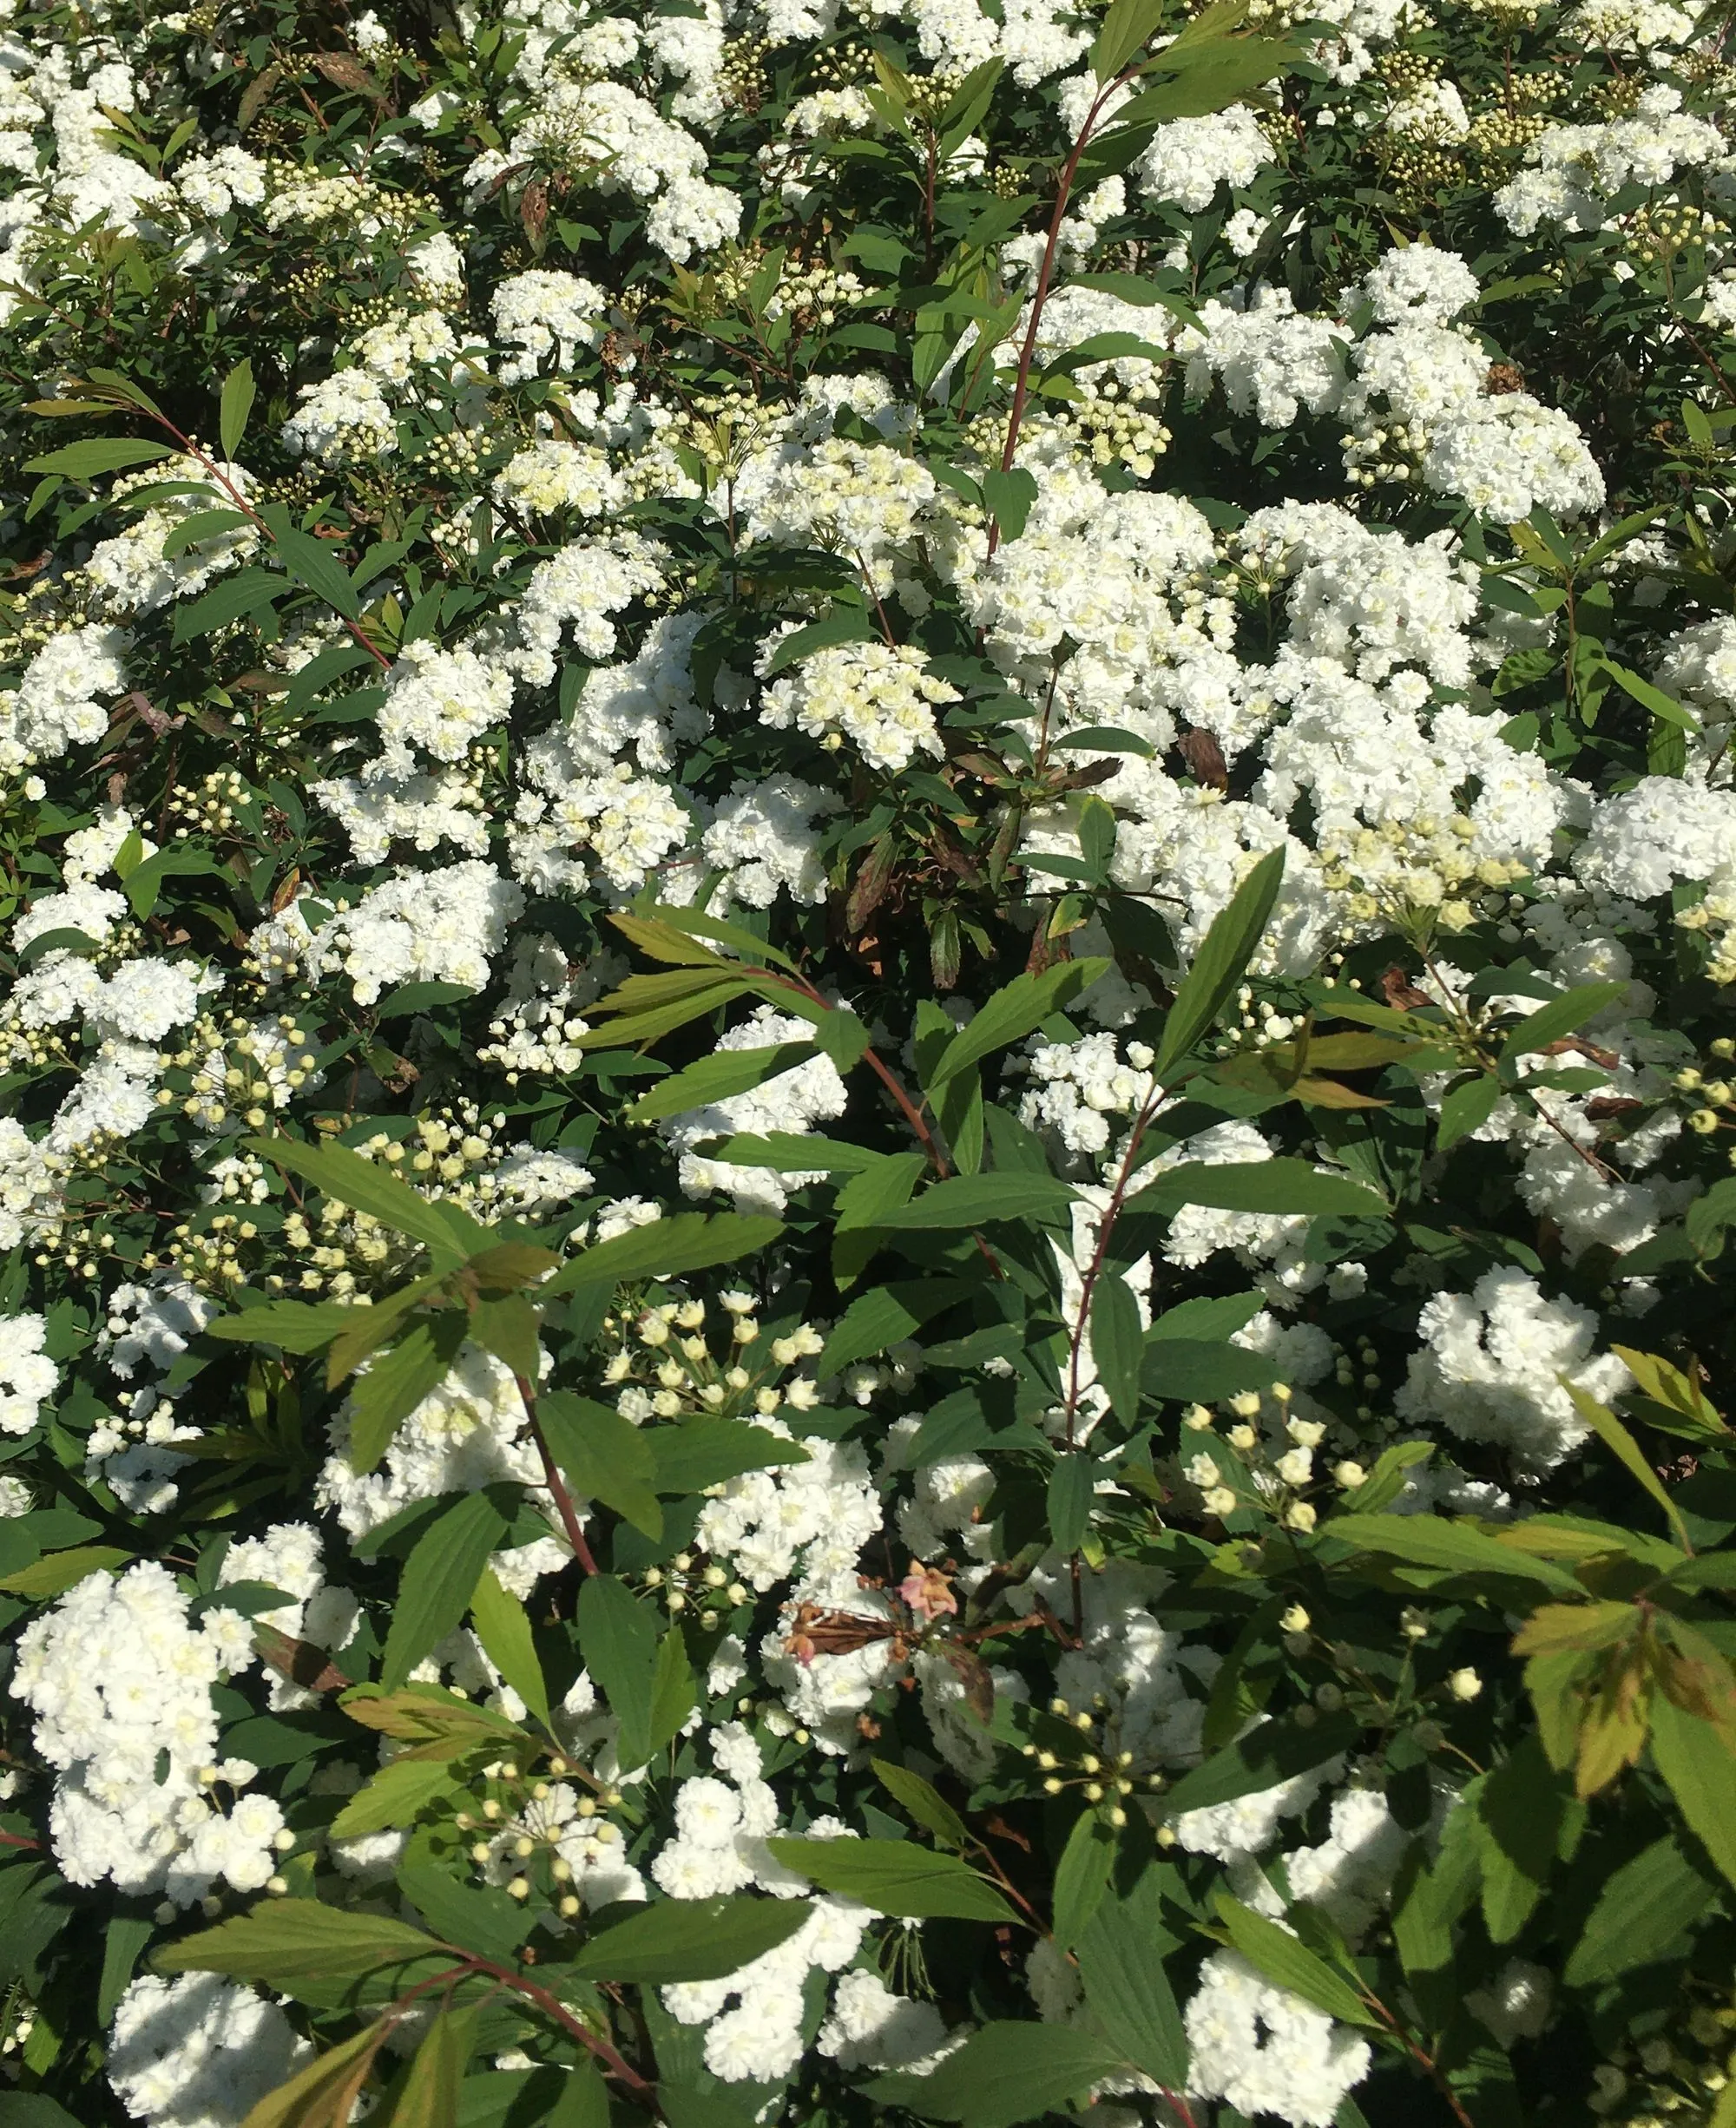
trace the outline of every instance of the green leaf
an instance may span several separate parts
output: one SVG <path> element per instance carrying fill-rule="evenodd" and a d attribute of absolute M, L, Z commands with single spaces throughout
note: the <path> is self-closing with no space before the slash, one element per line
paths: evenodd
<path fill-rule="evenodd" d="M 1101 1899 L 1077 1942 L 1076 1954 L 1088 2009 L 1113 2046 L 1162 2088 L 1180 2092 L 1186 2087 L 1189 2051 L 1181 2017 L 1166 1969 L 1166 1957 L 1180 1944 L 1163 1922 L 1160 1870 L 1147 1868 L 1125 1899 L 1111 1889 Z"/>
<path fill-rule="evenodd" d="M 612 1407 L 566 1392 L 552 1392 L 538 1400 L 538 1422 L 554 1459 L 577 1493 L 615 1509 L 654 1541 L 662 1537 L 663 1513 L 656 1496 L 658 1472 L 654 1436 L 642 1433 Z"/>
<path fill-rule="evenodd" d="M 615 1984 L 668 1985 L 724 1978 L 785 1942 L 806 1923 L 812 1909 L 807 1901 L 740 1897 L 668 1901 L 635 1908 L 613 1924 L 599 1929 L 565 1968 L 583 1980 Z"/>
<path fill-rule="evenodd" d="M 1126 1280 L 1107 1270 L 1091 1297 L 1091 1355 L 1115 1416 L 1131 1427 L 1141 1403 L 1141 1365 L 1145 1358 L 1145 1329 L 1138 1317 L 1138 1302 Z"/>
<path fill-rule="evenodd" d="M 611 2116 L 608 2086 L 594 2059 L 582 2057 L 565 2075 L 558 2095 L 543 2120 L 541 2128 L 610 2128 Z M 674 2125 L 674 2117 L 665 2107 L 665 2117 Z"/>
<path fill-rule="evenodd" d="M 1016 2124 L 1041 2119 L 1053 2110 L 1065 2111 L 1093 2085 L 1126 2066 L 1112 2046 L 1093 2034 L 1063 2025 L 1010 2021 L 985 2024 L 928 2075 L 896 2074 L 875 2079 L 865 2094 L 879 2107 L 900 2107 L 930 2118 L 960 2122 L 963 2128 L 1015 2128 Z"/>
<path fill-rule="evenodd" d="M 465 1495 L 427 1526 L 405 1561 L 382 1661 L 381 1682 L 388 1691 L 398 1689 L 437 1644 L 460 1625 L 481 1573 L 491 1553 L 507 1541 L 510 1523 L 486 1492 Z"/>
<path fill-rule="evenodd" d="M 422 1242 L 439 1265 L 456 1265 L 480 1241 L 486 1245 L 487 1233 L 457 1206 L 431 1203 L 383 1166 L 338 1144 L 312 1146 L 284 1138 L 252 1137 L 243 1141 L 244 1148 L 319 1189 L 322 1193 L 367 1214 L 388 1228 Z"/>
<path fill-rule="evenodd" d="M 618 1284 L 673 1277 L 759 1252 L 783 1231 L 781 1222 L 768 1217 L 684 1213 L 624 1232 L 588 1248 L 569 1262 L 538 1291 L 547 1298 L 592 1284 Z"/>
<path fill-rule="evenodd" d="M 87 480 L 102 474 L 160 460 L 172 455 L 170 446 L 136 438 L 89 438 L 24 462 L 23 471 Z"/>
<path fill-rule="evenodd" d="M 1485 1124 L 1505 1092 L 1498 1078 L 1486 1074 L 1450 1087 L 1441 1099 L 1437 1148 L 1442 1153 Z"/>
<path fill-rule="evenodd" d="M 338 1303 L 306 1304 L 288 1301 L 270 1301 L 244 1307 L 235 1314 L 218 1317 L 206 1324 L 201 1334 L 227 1341 L 271 1344 L 286 1352 L 299 1355 L 310 1354 L 325 1347 L 335 1336 L 352 1323 L 355 1310 Z"/>
<path fill-rule="evenodd" d="M 1161 1212 L 1190 1204 L 1275 1216 L 1323 1216 L 1391 1219 L 1391 1208 L 1374 1190 L 1344 1175 L 1318 1171 L 1309 1161 L 1277 1157 L 1266 1160 L 1182 1163 L 1163 1172 L 1130 1199 L 1128 1209 L 1132 1213 Z"/>
<path fill-rule="evenodd" d="M 580 1649 L 587 1672 L 603 1693 L 620 1725 L 619 1759 L 624 1770 L 642 1764 L 649 1758 L 653 1690 L 658 1658 L 657 1631 L 652 1610 L 635 1599 L 616 1576 L 601 1573 L 587 1578 L 578 1598 L 577 1619 Z"/>
<path fill-rule="evenodd" d="M 1558 1377 L 1581 1419 L 1605 1443 L 1646 1493 L 1660 1507 L 1680 1548 L 1687 1554 L 1693 1550 L 1680 1512 L 1633 1436 L 1617 1416 L 1565 1376 Z"/>
<path fill-rule="evenodd" d="M 346 619 L 357 620 L 360 613 L 360 602 L 346 573 L 326 542 L 288 526 L 273 531 L 276 555 L 292 575 Z"/>
<path fill-rule="evenodd" d="M 479 1574 L 470 1599 L 471 1622 L 486 1656 L 545 1730 L 550 1726 L 550 1711 L 541 1665 L 536 1654 L 529 1620 L 523 1603 L 503 1586 L 494 1571 L 485 1565 Z"/>
<path fill-rule="evenodd" d="M 1577 1030 L 1582 1025 L 1627 996 L 1628 986 L 1624 982 L 1607 982 L 1578 986 L 1525 1016 L 1506 1034 L 1500 1054 L 1503 1062 L 1541 1049 Z"/>
<path fill-rule="evenodd" d="M 1178 1779 L 1163 1796 L 1162 1808 L 1168 1817 L 1266 1790 L 1339 1756 L 1356 1739 L 1356 1724 L 1343 1715 L 1322 1719 L 1305 1728 L 1290 1720 L 1265 1721 Z"/>
<path fill-rule="evenodd" d="M 332 1838 L 344 1840 L 377 1831 L 411 1825 L 422 1810 L 438 1796 L 450 1792 L 455 1780 L 448 1762 L 404 1756 L 385 1765 L 347 1802 L 331 1827 Z"/>
<path fill-rule="evenodd" d="M 1693 734 L 1702 729 L 1700 718 L 1690 709 L 1627 667 L 1604 655 L 1597 660 L 1600 668 L 1612 678 L 1633 699 L 1669 725 Z"/>
<path fill-rule="evenodd" d="M 890 1761 L 874 1759 L 871 1770 L 913 1819 L 935 1836 L 944 1846 L 961 1850 L 970 1837 L 964 1823 L 927 1780 L 906 1767 Z"/>
<path fill-rule="evenodd" d="M 913 1202 L 882 1215 L 876 1224 L 898 1230 L 945 1231 L 973 1228 L 996 1221 L 1031 1219 L 1053 1224 L 1065 1218 L 1074 1199 L 1071 1186 L 1056 1178 L 1032 1173 L 998 1172 L 954 1177 L 937 1183 Z"/>
<path fill-rule="evenodd" d="M 647 1759 L 671 1743 L 696 1706 L 696 1695 L 684 1639 L 679 1627 L 672 1626 L 660 1643 L 650 1690 Z"/>
<path fill-rule="evenodd" d="M 335 1908 L 311 1900 L 286 1898 L 261 1901 L 247 1913 L 157 1950 L 151 1962 L 160 1973 L 208 1971 L 292 1993 L 299 1981 L 365 1973 L 424 1955 L 438 1947 L 428 1934 L 384 1915 Z"/>
<path fill-rule="evenodd" d="M 243 619 L 271 609 L 287 588 L 281 575 L 254 566 L 225 577 L 192 602 L 175 606 L 171 640 L 177 644 L 188 642 Z"/>
<path fill-rule="evenodd" d="M 397 2093 L 391 2114 L 391 2128 L 457 2128 L 459 2092 L 475 2027 L 473 2011 L 453 2013 L 449 2004 L 443 2003 L 418 2048 Z"/>
<path fill-rule="evenodd" d="M 803 626 L 779 640 L 767 659 L 765 670 L 768 679 L 807 657 L 831 647 L 876 640 L 877 632 L 866 607 L 847 607 L 835 612 L 825 619 Z"/>
<path fill-rule="evenodd" d="M 1039 492 L 1036 476 L 1024 468 L 1016 467 L 1006 470 L 996 468 L 984 472 L 980 482 L 984 503 L 1007 541 L 1016 540 L 1022 533 Z"/>
<path fill-rule="evenodd" d="M 1053 1934 L 1057 1949 L 1073 1950 L 1107 1894 L 1117 1849 L 1114 1830 L 1096 1810 L 1087 1809 L 1075 1820 L 1055 1870 L 1053 1895 Z"/>
<path fill-rule="evenodd" d="M 1159 1053 L 1153 1067 L 1155 1079 L 1167 1085 L 1199 1040 L 1212 1028 L 1257 950 L 1281 886 L 1286 854 L 1282 844 L 1259 861 L 1226 908 L 1213 922 L 1175 996 L 1164 1024 Z"/>
<path fill-rule="evenodd" d="M 250 361 L 244 358 L 228 374 L 222 387 L 220 404 L 220 437 L 225 458 L 233 462 L 244 437 L 247 418 L 254 400 L 256 389 Z"/>
<path fill-rule="evenodd" d="M 1736 1759 L 1733 1757 L 1726 1732 L 1678 1705 L 1663 1691 L 1653 1694 L 1649 1732 L 1652 1755 L 1690 1827 L 1727 1881 L 1736 1886 Z"/>
<path fill-rule="evenodd" d="M 358 2097 L 388 2033 L 387 2022 L 379 2019 L 342 2043 L 318 2055 L 283 2085 L 260 2100 L 248 2113 L 240 2128 L 346 2128 Z"/>
<path fill-rule="evenodd" d="M 540 1376 L 539 1315 L 536 1307 L 523 1291 L 509 1291 L 476 1302 L 470 1309 L 464 1328 L 469 1338 L 503 1363 L 515 1376 L 533 1383 Z"/>
<path fill-rule="evenodd" d="M 774 1044 L 763 1048 L 724 1049 L 661 1081 L 628 1111 L 627 1121 L 644 1123 L 699 1108 L 753 1089 L 802 1064 L 818 1053 L 814 1042 L 801 1041 Z"/>
<path fill-rule="evenodd" d="M 163 537 L 161 550 L 164 559 L 170 559 L 208 540 L 214 539 L 250 522 L 245 512 L 229 508 L 219 508 L 191 513 L 172 526 Z"/>
<path fill-rule="evenodd" d="M 836 1234 L 874 1229 L 887 1224 L 891 1216 L 905 1209 L 917 1184 L 929 1168 L 927 1156 L 920 1151 L 883 1155 L 874 1166 L 852 1176 L 838 1192 L 834 1205 L 833 1230 Z"/>
<path fill-rule="evenodd" d="M 1568 1960 L 1563 1976 L 1571 1987 L 1595 1986 L 1636 1967 L 1662 1961 L 1713 1900 L 1713 1888 L 1671 1836 L 1658 1840 L 1616 1871 L 1607 1881 Z"/>
<path fill-rule="evenodd" d="M 504 1963 L 512 1961 L 518 1947 L 537 1925 L 537 1915 L 515 1901 L 503 1888 L 462 1882 L 433 1864 L 410 1861 L 401 1864 L 397 1872 L 398 1886 L 429 1929 L 444 1942 Z"/>
<path fill-rule="evenodd" d="M 1412 1564 L 1456 1573 L 1489 1574 L 1533 1580 L 1557 1593 L 1578 1596 L 1584 1593 L 1575 1578 L 1551 1561 L 1530 1555 L 1482 1533 L 1469 1522 L 1424 1514 L 1400 1516 L 1358 1514 L 1335 1517 L 1330 1527 L 1332 1538 Z"/>
<path fill-rule="evenodd" d="M 1015 1911 L 991 1882 L 953 1855 L 926 1850 L 904 1840 L 865 1839 L 815 1840 L 775 1836 L 766 1842 L 776 1859 L 825 1889 L 852 1898 L 881 1914 L 908 1918 L 953 1918 L 1002 1923 L 1017 1919 Z"/>
<path fill-rule="evenodd" d="M 455 1364 L 468 1332 L 469 1319 L 464 1310 L 454 1309 L 414 1321 L 396 1344 L 372 1358 L 365 1371 L 356 1378 L 352 1390 L 352 1433 L 347 1458 L 357 1474 L 365 1476 L 378 1468 L 403 1420 L 440 1386 Z"/>
<path fill-rule="evenodd" d="M 1119 76 L 1164 23 L 1167 11 L 1167 0 L 1113 0 L 1090 52 L 1090 62 L 1095 78 L 1100 84 L 1110 82 Z"/>
<path fill-rule="evenodd" d="M 1023 974 L 993 995 L 966 1026 L 950 1038 L 923 1084 L 930 1097 L 961 1071 L 1028 1035 L 1097 982 L 1113 964 L 1104 957 L 1060 963 L 1040 975 Z"/>
<path fill-rule="evenodd" d="M 687 908 L 651 903 L 638 909 L 631 919 L 615 915 L 610 920 L 636 940 L 640 935 L 632 924 L 642 926 L 648 922 L 662 926 L 666 930 L 729 946 L 751 962 L 774 964 L 795 974 L 797 965 L 789 956 L 739 924 Z"/>
<path fill-rule="evenodd" d="M 157 1925 L 148 1917 L 116 1910 L 108 1919 L 103 1934 L 104 1953 L 95 2011 L 98 2026 L 106 2028 L 129 1983 L 141 1953 L 157 1932 Z"/>
<path fill-rule="evenodd" d="M 638 1434 L 653 1460 L 655 1491 L 668 1496 L 697 1493 L 752 1470 L 788 1468 L 811 1460 L 807 1449 L 746 1420 L 701 1415 Z"/>
<path fill-rule="evenodd" d="M 1080 1550 L 1089 1531 L 1095 1473 L 1095 1461 L 1088 1454 L 1077 1451 L 1059 1455 L 1050 1472 L 1047 1488 L 1047 1510 L 1049 1532 L 1058 1550 L 1071 1554 Z"/>
<path fill-rule="evenodd" d="M 906 1338 L 958 1300 L 968 1289 L 957 1278 L 895 1282 L 865 1293 L 854 1301 L 833 1328 L 816 1363 L 816 1374 L 823 1380 L 859 1359 L 871 1356 Z"/>
<path fill-rule="evenodd" d="M 1345 2023 L 1379 2028 L 1380 2022 L 1345 1980 L 1287 1931 L 1220 1891 L 1215 1895 L 1214 1904 L 1233 1947 L 1267 1979 Z"/>
<path fill-rule="evenodd" d="M 1278 1363 L 1266 1356 L 1230 1343 L 1154 1335 L 1147 1339 L 1141 1378 L 1145 1396 L 1161 1400 L 1209 1402 L 1246 1391 L 1267 1388 L 1281 1377 Z"/>
<path fill-rule="evenodd" d="M 0 1591 L 38 1602 L 56 1597 L 96 1571 L 112 1571 L 130 1562 L 135 1554 L 115 1547 L 97 1545 L 79 1547 L 50 1553 L 10 1574 L 0 1577 Z"/>

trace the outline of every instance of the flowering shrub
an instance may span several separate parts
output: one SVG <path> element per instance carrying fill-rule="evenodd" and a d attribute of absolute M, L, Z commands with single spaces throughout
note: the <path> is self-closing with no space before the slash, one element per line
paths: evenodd
<path fill-rule="evenodd" d="M 464 0 L 464 5 L 9 1 L 0 82 L 7 565 L 0 594 L 0 1629 L 1 2114 L 27 2128 L 490 2128 L 1092 2121 L 1101 2128 L 1736 2122 L 1736 1441 L 1729 1426 L 1736 1181 L 1736 146 L 1726 17 L 1657 0 Z"/>

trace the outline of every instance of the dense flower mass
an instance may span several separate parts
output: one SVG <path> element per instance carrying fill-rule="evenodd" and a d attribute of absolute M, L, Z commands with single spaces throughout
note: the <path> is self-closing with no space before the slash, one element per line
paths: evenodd
<path fill-rule="evenodd" d="M 1736 1317 L 1736 77 L 1728 10 L 1638 0 L 393 0 L 363 10 L 267 0 L 0 0 L 0 2099 L 32 2128 L 852 2127 L 1082 2120 L 1111 2128 L 1734 2123 Z"/>

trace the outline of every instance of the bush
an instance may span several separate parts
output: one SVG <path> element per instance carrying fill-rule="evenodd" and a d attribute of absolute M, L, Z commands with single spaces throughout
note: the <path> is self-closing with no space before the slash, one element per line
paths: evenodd
<path fill-rule="evenodd" d="M 607 2128 L 956 2123 L 1736 2124 L 1736 1445 L 1730 1429 L 1736 985 L 1736 173 L 1726 17 L 1657 0 L 645 0 L 611 15 L 562 1 L 31 5 L 4 43 L 6 538 L 0 1039 L 0 1623 L 7 1646 L 0 1898 L 5 2122 L 165 2128 Z"/>

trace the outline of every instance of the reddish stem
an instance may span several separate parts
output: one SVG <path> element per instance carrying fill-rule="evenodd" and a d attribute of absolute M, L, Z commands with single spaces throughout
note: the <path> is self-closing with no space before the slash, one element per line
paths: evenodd
<path fill-rule="evenodd" d="M 574 1554 L 587 1576 L 595 1576 L 600 1571 L 586 1540 L 570 1491 L 552 1455 L 536 1415 L 535 1395 L 528 1380 L 520 1374 L 514 1376 L 526 1410 L 529 1425 L 542 1465 L 545 1483 L 554 1501 Z"/>
<path fill-rule="evenodd" d="M 1101 88 L 1088 113 L 1079 135 L 1061 173 L 1042 259 L 1032 300 L 1030 316 L 1018 363 L 1014 395 L 1002 457 L 1001 471 L 1011 471 L 1015 463 L 1018 438 L 1029 395 L 1029 381 L 1042 317 L 1052 281 L 1060 235 L 1078 167 L 1107 101 L 1138 69 L 1134 67 Z M 990 522 L 987 550 L 991 558 L 1000 543 L 1000 524 L 997 516 Z"/>

